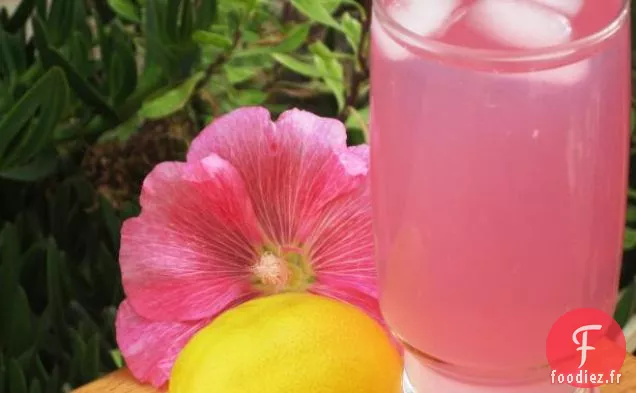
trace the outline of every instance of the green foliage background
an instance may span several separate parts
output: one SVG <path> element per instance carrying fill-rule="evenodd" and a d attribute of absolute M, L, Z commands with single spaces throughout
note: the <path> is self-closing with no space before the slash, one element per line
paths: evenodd
<path fill-rule="evenodd" d="M 264 105 L 275 115 L 293 105 L 345 121 L 351 145 L 365 142 L 368 111 L 368 31 L 369 1 L 360 0 L 217 0 L 22 0 L 15 11 L 0 10 L 0 393 L 51 393 L 69 390 L 123 365 L 114 341 L 113 320 L 122 295 L 117 258 L 121 221 L 138 213 L 137 197 L 142 178 L 158 161 L 180 159 L 195 133 L 217 116 L 244 105 Z M 636 240 L 636 208 L 629 208 L 625 245 L 626 251 L 622 283 L 623 293 L 615 316 L 622 324 L 634 313 L 633 256 Z M 636 190 L 628 195 L 636 200 Z"/>

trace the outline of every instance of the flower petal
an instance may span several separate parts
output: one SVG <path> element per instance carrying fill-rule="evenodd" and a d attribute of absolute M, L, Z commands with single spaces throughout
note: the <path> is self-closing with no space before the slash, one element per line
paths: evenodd
<path fill-rule="evenodd" d="M 142 214 L 126 221 L 122 229 L 120 260 L 124 288 L 129 301 L 139 314 L 152 320 L 194 320 L 214 316 L 233 301 L 253 295 L 250 283 L 252 263 L 257 260 L 256 247 L 262 243 L 262 236 L 248 196 L 239 174 L 228 162 L 215 155 L 210 155 L 199 162 L 189 163 L 161 163 L 150 173 L 144 182 L 141 198 Z"/>
<path fill-rule="evenodd" d="M 261 107 L 243 107 L 217 118 L 200 133 L 192 142 L 187 155 L 187 160 L 195 162 L 200 160 L 213 153 L 219 154 L 224 158 L 228 160 L 228 154 L 220 154 L 223 152 L 233 152 L 237 154 L 254 155 L 255 159 L 260 153 L 256 148 L 266 144 L 268 136 L 273 130 L 273 124 L 268 110 Z"/>
<path fill-rule="evenodd" d="M 347 147 L 346 142 L 347 138 L 346 129 L 342 122 L 335 119 L 320 117 L 310 112 L 296 109 L 291 109 L 281 114 L 276 122 L 276 126 L 283 130 L 292 130 L 292 132 L 301 132 L 305 133 L 309 136 L 315 136 L 326 141 L 335 149 L 344 149 Z"/>
<path fill-rule="evenodd" d="M 309 258 L 318 281 L 324 285 L 342 288 L 350 288 L 374 297 L 378 297 L 376 265 L 374 259 L 372 220 L 370 189 L 367 178 L 357 189 L 326 205 L 318 219 L 313 222 L 311 227 L 305 227 L 301 230 L 307 233 L 307 245 L 311 252 Z M 365 150 L 358 149 L 352 156 Z"/>
<path fill-rule="evenodd" d="M 146 319 L 138 315 L 125 299 L 118 309 L 116 321 L 116 337 L 119 348 L 131 372 L 139 382 L 150 383 L 156 387 L 162 387 L 168 380 L 174 363 L 179 353 L 193 335 L 209 323 L 209 319 L 200 320 L 191 322 L 157 322 Z"/>
<path fill-rule="evenodd" d="M 304 243 L 307 232 L 300 232 L 301 225 L 310 227 L 327 204 L 357 187 L 366 176 L 366 162 L 348 151 L 345 144 L 346 136 L 345 128 L 339 121 L 320 117 L 300 110 L 291 110 L 283 113 L 275 124 L 267 125 L 267 112 L 259 107 L 237 110 L 218 119 L 205 129 L 193 143 L 188 159 L 195 159 L 212 151 L 227 160 L 239 171 L 245 183 L 261 226 L 272 242 L 281 245 L 291 245 Z"/>
<path fill-rule="evenodd" d="M 370 157 L 370 152 L 369 145 L 365 144 L 354 146 L 348 148 L 348 151 L 352 154 L 356 156 L 368 165 Z"/>

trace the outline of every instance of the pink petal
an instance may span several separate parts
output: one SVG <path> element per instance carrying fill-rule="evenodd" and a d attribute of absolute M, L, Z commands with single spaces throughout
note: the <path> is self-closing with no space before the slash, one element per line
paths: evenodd
<path fill-rule="evenodd" d="M 345 127 L 343 123 L 335 119 L 326 118 L 320 117 L 310 112 L 295 109 L 291 109 L 281 114 L 276 122 L 276 126 L 283 130 L 294 130 L 291 132 L 300 132 L 307 133 L 308 136 L 315 136 L 326 141 L 335 149 L 345 149 L 347 136 Z"/>
<path fill-rule="evenodd" d="M 369 162 L 370 156 L 370 152 L 369 145 L 365 144 L 361 145 L 360 145 L 349 147 L 348 150 L 350 153 L 358 157 L 359 159 L 368 164 Z"/>
<path fill-rule="evenodd" d="M 346 135 L 344 126 L 336 120 L 323 118 L 301 110 L 291 110 L 284 113 L 275 124 L 267 124 L 268 112 L 260 108 L 246 108 L 237 110 L 218 119 L 205 129 L 193 143 L 187 160 L 193 160 L 212 151 L 230 162 L 240 173 L 245 183 L 261 226 L 273 243 L 284 245 L 296 245 L 305 242 L 306 231 L 300 231 L 301 225 L 308 228 L 317 220 L 325 206 L 356 188 L 366 176 L 366 163 L 354 154 L 349 153 L 345 145 Z"/>
<path fill-rule="evenodd" d="M 146 319 L 138 315 L 126 300 L 119 307 L 116 320 L 116 336 L 118 345 L 130 371 L 139 382 L 150 383 L 156 387 L 161 387 L 168 381 L 173 365 L 179 353 L 193 335 L 209 323 L 209 319 L 200 320 L 191 322 L 157 322 Z"/>
<path fill-rule="evenodd" d="M 139 314 L 149 319 L 175 321 L 195 320 L 214 316 L 234 301 L 251 297 L 254 293 L 250 286 L 251 266 L 257 259 L 256 247 L 262 243 L 259 227 L 244 185 L 237 171 L 226 161 L 215 155 L 210 155 L 199 162 L 183 163 L 161 163 L 149 174 L 144 183 L 141 198 L 142 214 L 127 221 L 123 224 L 120 257 L 123 284 L 128 300 Z"/>
<path fill-rule="evenodd" d="M 310 260 L 319 282 L 325 285 L 341 288 L 350 288 L 374 297 L 378 296 L 376 265 L 374 259 L 373 232 L 372 227 L 370 189 L 367 178 L 358 189 L 351 192 L 332 202 L 324 208 L 317 220 L 313 221 L 310 226 L 303 227 L 302 231 L 307 232 L 308 246 L 311 251 Z M 365 151 L 363 149 L 356 149 L 357 154 Z"/>
<path fill-rule="evenodd" d="M 230 155 L 239 153 L 256 155 L 253 159 L 261 153 L 255 147 L 267 146 L 268 137 L 273 131 L 273 124 L 268 110 L 261 107 L 243 107 L 217 118 L 209 125 L 193 140 L 187 154 L 187 160 L 196 162 L 206 157 L 212 153 L 218 154 L 227 160 Z M 232 160 L 228 160 L 233 164 Z"/>

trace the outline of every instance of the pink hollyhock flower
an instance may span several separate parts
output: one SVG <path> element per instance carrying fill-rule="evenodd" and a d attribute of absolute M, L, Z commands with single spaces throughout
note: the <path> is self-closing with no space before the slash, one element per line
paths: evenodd
<path fill-rule="evenodd" d="M 118 343 L 129 368 L 136 378 L 158 387 L 166 383 L 177 355 L 191 337 L 224 310 L 255 297 L 287 291 L 305 291 L 338 299 L 359 307 L 381 322 L 377 299 L 368 180 L 368 146 L 347 147 L 345 128 L 341 122 L 298 110 L 286 111 L 273 123 L 267 109 L 254 107 L 239 109 L 217 119 L 193 141 L 185 162 L 167 162 L 158 165 L 145 179 L 140 199 L 142 210 L 140 216 L 126 220 L 122 229 L 120 260 L 123 284 L 127 297 L 119 309 L 116 322 Z"/>

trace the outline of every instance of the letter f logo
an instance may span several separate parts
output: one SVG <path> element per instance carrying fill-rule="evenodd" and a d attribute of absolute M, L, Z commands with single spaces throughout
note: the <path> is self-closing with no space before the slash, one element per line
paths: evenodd
<path fill-rule="evenodd" d="M 583 367 L 587 360 L 587 352 L 597 348 L 588 345 L 588 332 L 592 330 L 598 331 L 602 329 L 602 325 L 586 325 L 588 326 L 583 326 L 576 330 L 573 334 L 572 339 L 575 344 L 580 345 L 576 350 L 581 352 L 581 362 L 579 366 L 579 369 Z M 580 333 L 582 337 L 580 342 L 578 336 Z"/>

